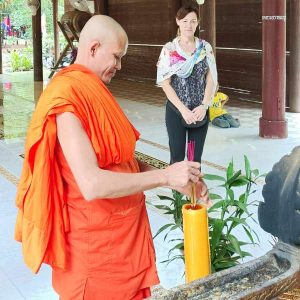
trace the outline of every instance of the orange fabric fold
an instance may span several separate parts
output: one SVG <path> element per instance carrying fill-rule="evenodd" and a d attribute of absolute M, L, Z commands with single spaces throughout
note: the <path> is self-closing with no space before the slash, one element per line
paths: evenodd
<path fill-rule="evenodd" d="M 72 112 L 78 117 L 90 139 L 98 160 L 99 167 L 104 168 L 112 164 L 120 164 L 133 158 L 135 144 L 139 134 L 129 121 L 110 92 L 97 76 L 83 66 L 74 64 L 58 73 L 52 80 L 43 93 L 38 103 L 29 127 L 25 147 L 25 158 L 16 198 L 16 204 L 19 210 L 15 230 L 15 239 L 21 242 L 25 262 L 34 273 L 38 272 L 42 263 L 46 263 L 61 269 L 66 269 L 66 250 L 65 233 L 69 231 L 69 219 L 67 209 L 62 176 L 55 153 L 55 148 L 57 140 L 56 129 L 56 115 L 65 112 Z"/>

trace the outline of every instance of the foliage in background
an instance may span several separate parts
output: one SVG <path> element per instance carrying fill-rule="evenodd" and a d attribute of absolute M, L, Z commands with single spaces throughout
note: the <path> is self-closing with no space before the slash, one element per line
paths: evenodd
<path fill-rule="evenodd" d="M 14 0 L 7 6 L 4 12 L 5 13 L 9 14 L 12 25 L 17 26 L 30 25 L 31 21 L 31 11 L 28 6 L 27 8 L 26 1 L 22 0 Z"/>
<path fill-rule="evenodd" d="M 28 31 L 28 37 L 30 38 L 32 37 L 31 32 L 31 21 L 32 23 L 31 11 L 24 0 L 14 0 L 9 4 L 3 12 L 8 14 L 10 17 L 11 25 L 12 25 L 17 28 L 21 26 L 28 26 L 30 27 Z"/>
<path fill-rule="evenodd" d="M 10 59 L 10 63 L 13 71 L 32 70 L 32 17 L 30 8 L 27 6 L 27 2 L 23 0 L 13 0 L 4 8 L 3 15 L 9 15 L 11 24 L 14 29 L 18 29 L 22 26 L 26 26 L 26 32 L 21 36 L 22 42 L 20 42 L 20 37 L 11 36 L 7 35 L 5 38 L 4 43 L 9 48 L 8 52 L 11 52 Z M 44 66 L 50 68 L 54 66 L 54 56 L 53 15 L 52 10 L 53 8 L 52 1 L 42 0 L 41 3 L 41 10 L 42 14 L 45 14 L 46 20 L 46 30 L 47 34 L 42 34 L 42 40 L 43 62 Z M 64 0 L 58 0 L 58 19 L 60 20 L 62 15 L 64 12 Z M 60 50 L 64 49 L 67 42 L 59 29 L 59 40 Z M 21 49 L 25 46 L 24 50 Z M 28 50 L 25 50 L 27 46 Z M 10 50 L 15 49 L 17 50 Z"/>
<path fill-rule="evenodd" d="M 21 26 L 30 26 L 26 32 L 26 37 L 31 40 L 32 36 L 32 32 L 31 28 L 32 22 L 32 17 L 30 8 L 26 5 L 27 1 L 23 0 L 13 0 L 8 4 L 3 12 L 9 14 L 12 26 L 13 24 L 17 29 Z M 42 14 L 45 13 L 46 17 L 46 26 L 48 34 L 53 35 L 53 22 L 52 5 L 52 1 L 46 0 L 41 0 L 41 6 Z M 64 0 L 58 0 L 58 12 L 59 20 L 64 10 Z"/>
<path fill-rule="evenodd" d="M 226 176 L 222 176 L 207 174 L 204 176 L 205 180 L 217 181 L 221 183 L 215 188 L 222 188 L 224 192 L 222 195 L 210 192 L 210 198 L 216 202 L 213 206 L 208 209 L 209 221 L 209 234 L 211 254 L 211 267 L 213 273 L 239 264 L 242 259 L 252 254 L 242 250 L 243 246 L 250 244 L 255 244 L 259 240 L 257 234 L 252 230 L 247 221 L 251 219 L 255 221 L 249 210 L 251 206 L 257 206 L 257 201 L 249 201 L 249 196 L 257 191 L 252 190 L 258 178 L 265 175 L 259 175 L 259 171 L 251 169 L 248 158 L 244 155 L 244 174 L 241 170 L 235 171 L 233 161 L 230 162 L 226 170 Z M 163 262 L 169 263 L 175 260 L 180 259 L 184 260 L 184 256 L 176 250 L 183 250 L 183 238 L 173 239 L 167 239 L 170 233 L 177 228 L 183 231 L 182 218 L 182 213 L 181 209 L 184 204 L 189 203 L 189 199 L 177 192 L 173 191 L 173 198 L 159 195 L 160 200 L 169 202 L 165 205 L 153 205 L 157 208 L 164 211 L 164 214 L 172 215 L 175 221 L 165 225 L 160 228 L 154 237 L 160 234 L 164 233 L 164 241 L 176 242 L 175 246 L 171 248 L 168 254 L 168 259 Z M 238 240 L 233 231 L 238 228 L 244 230 L 249 241 Z"/>
<path fill-rule="evenodd" d="M 18 41 L 17 37 L 11 36 L 7 36 L 5 40 L 3 41 L 4 43 L 4 45 L 6 45 L 10 46 L 18 44 L 17 43 L 17 39 Z"/>
<path fill-rule="evenodd" d="M 152 205 L 161 210 L 165 212 L 163 214 L 172 215 L 173 219 L 173 222 L 163 225 L 157 232 L 153 238 L 157 237 L 157 236 L 163 232 L 165 233 L 164 237 L 164 241 L 167 241 L 168 236 L 174 229 L 180 229 L 183 233 L 183 226 L 182 207 L 186 204 L 191 202 L 187 197 L 180 193 L 174 190 L 172 190 L 173 197 L 163 196 L 165 195 L 158 195 L 160 200 L 167 201 L 167 205 Z M 175 246 L 169 250 L 168 255 L 168 259 L 161 262 L 168 264 L 173 261 L 179 259 L 184 260 L 184 256 L 176 251 L 176 255 L 174 250 L 179 250 L 183 251 L 184 247 L 183 238 L 179 238 L 177 239 L 169 239 L 168 242 L 178 242 Z"/>
<path fill-rule="evenodd" d="M 11 63 L 12 71 L 27 71 L 32 69 L 33 68 L 32 55 L 32 48 L 30 47 L 28 47 L 22 50 L 15 50 L 11 52 Z"/>

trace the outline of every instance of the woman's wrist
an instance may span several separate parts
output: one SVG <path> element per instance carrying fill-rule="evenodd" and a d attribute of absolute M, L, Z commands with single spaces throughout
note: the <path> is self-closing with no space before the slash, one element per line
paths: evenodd
<path fill-rule="evenodd" d="M 201 103 L 200 106 L 203 106 L 201 107 L 205 108 L 206 111 L 209 107 L 209 105 L 205 103 Z"/>
<path fill-rule="evenodd" d="M 184 105 L 181 105 L 179 109 L 178 109 L 181 114 L 188 113 L 190 111 L 189 108 Z"/>

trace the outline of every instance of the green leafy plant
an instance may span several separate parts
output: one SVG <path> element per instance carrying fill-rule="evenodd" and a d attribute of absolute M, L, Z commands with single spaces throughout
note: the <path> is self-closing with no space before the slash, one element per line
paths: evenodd
<path fill-rule="evenodd" d="M 164 237 L 164 241 L 166 241 L 168 237 L 169 233 L 176 229 L 180 229 L 183 233 L 183 225 L 182 208 L 184 204 L 190 203 L 190 200 L 182 194 L 172 189 L 172 197 L 162 195 L 158 195 L 160 200 L 169 202 L 165 205 L 153 205 L 157 208 L 164 211 L 164 214 L 171 215 L 173 216 L 173 222 L 163 225 L 157 232 L 154 237 L 154 238 L 160 234 L 164 232 L 165 233 Z M 170 249 L 168 255 L 168 259 L 161 262 L 168 264 L 173 261 L 179 259 L 185 260 L 183 254 L 176 254 L 172 255 L 175 250 L 179 250 L 183 251 L 184 247 L 182 237 L 177 239 L 168 239 L 168 242 L 178 242 L 174 247 Z"/>
<path fill-rule="evenodd" d="M 23 53 L 16 51 L 12 51 L 11 56 L 11 61 L 12 71 L 25 71 L 30 70 L 33 68 L 32 57 L 31 59 L 32 53 L 32 49 L 25 49 Z"/>
<path fill-rule="evenodd" d="M 233 161 L 230 162 L 226 170 L 226 174 L 224 177 L 219 175 L 207 174 L 203 177 L 207 181 L 216 181 L 220 183 L 210 190 L 210 198 L 215 202 L 213 206 L 208 209 L 209 221 L 209 234 L 211 254 L 211 267 L 213 272 L 219 271 L 239 264 L 241 259 L 252 255 L 242 249 L 245 245 L 252 244 L 256 244 L 259 239 L 257 235 L 248 223 L 249 218 L 255 221 L 252 214 L 249 211 L 251 206 L 256 206 L 258 202 L 254 200 L 250 201 L 249 196 L 256 192 L 253 188 L 256 184 L 258 178 L 265 175 L 260 175 L 257 169 L 252 170 L 248 158 L 244 155 L 244 174 L 241 170 L 235 171 Z M 183 238 L 173 239 L 168 239 L 169 234 L 174 230 L 179 228 L 183 232 L 182 219 L 182 212 L 181 210 L 183 205 L 190 202 L 188 198 L 173 190 L 173 197 L 157 195 L 163 201 L 168 201 L 167 205 L 153 205 L 157 208 L 161 210 L 166 214 L 173 216 L 174 221 L 165 225 L 160 228 L 154 237 L 164 233 L 164 241 L 177 242 L 170 250 L 168 254 L 168 259 L 163 262 L 169 263 L 175 260 L 180 259 L 184 260 L 184 255 L 174 250 L 183 250 Z M 247 241 L 239 240 L 234 233 L 236 228 L 244 230 L 248 239 Z M 212 193 L 211 190 L 216 189 L 222 189 L 223 194 Z"/>

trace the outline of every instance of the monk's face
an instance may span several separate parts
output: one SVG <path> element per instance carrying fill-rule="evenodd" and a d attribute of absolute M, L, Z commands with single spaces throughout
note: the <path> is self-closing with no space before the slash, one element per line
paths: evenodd
<path fill-rule="evenodd" d="M 99 47 L 95 57 L 95 63 L 98 64 L 94 66 L 94 69 L 99 78 L 105 83 L 109 83 L 116 73 L 117 71 L 121 69 L 121 61 L 122 57 L 126 54 L 127 50 L 128 44 L 127 38 L 121 36 L 121 37 L 112 38 L 108 39 L 101 45 Z"/>

